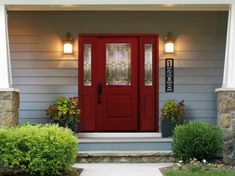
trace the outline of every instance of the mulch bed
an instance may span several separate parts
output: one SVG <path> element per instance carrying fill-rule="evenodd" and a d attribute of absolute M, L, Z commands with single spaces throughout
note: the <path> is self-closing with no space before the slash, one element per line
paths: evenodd
<path fill-rule="evenodd" d="M 39 176 L 37 175 L 30 175 L 25 173 L 21 173 L 17 172 L 19 173 L 0 173 L 0 176 Z M 84 169 L 78 168 L 76 168 L 74 172 L 68 173 L 63 174 L 62 176 L 80 176 L 80 175 L 83 170 Z"/>

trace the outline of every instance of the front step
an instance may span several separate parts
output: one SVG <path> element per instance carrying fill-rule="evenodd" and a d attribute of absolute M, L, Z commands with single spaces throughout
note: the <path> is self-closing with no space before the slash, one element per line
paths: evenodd
<path fill-rule="evenodd" d="M 172 138 L 148 137 L 139 137 L 135 138 L 125 137 L 114 137 L 110 138 L 104 137 L 106 138 L 98 137 L 87 137 L 85 138 L 79 138 L 78 150 L 79 150 L 78 156 L 77 158 L 78 162 L 83 163 L 111 163 L 109 162 L 118 163 L 148 163 L 169 162 L 173 162 L 175 161 L 172 154 L 171 149 Z"/>
<path fill-rule="evenodd" d="M 171 147 L 172 139 L 170 138 L 150 137 L 127 138 L 125 138 L 127 137 L 123 138 L 81 138 L 79 140 L 79 151 L 85 152 L 94 151 L 171 151 Z"/>
<path fill-rule="evenodd" d="M 171 151 L 143 151 L 133 152 L 127 151 L 129 152 L 124 151 L 108 152 L 93 152 L 89 151 L 91 152 L 79 152 L 77 158 L 77 162 L 80 163 L 170 163 L 175 162 L 175 160 L 173 156 Z"/>

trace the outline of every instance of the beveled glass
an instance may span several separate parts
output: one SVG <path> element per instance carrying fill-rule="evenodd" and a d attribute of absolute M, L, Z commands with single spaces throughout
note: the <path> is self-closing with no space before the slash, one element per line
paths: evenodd
<path fill-rule="evenodd" d="M 83 59 L 84 63 L 83 61 L 84 73 L 84 85 L 87 86 L 91 86 L 91 61 L 92 60 L 91 53 L 92 55 L 91 51 L 92 52 L 91 48 L 91 44 L 84 44 L 84 61 Z"/>
<path fill-rule="evenodd" d="M 131 85 L 131 45 L 128 43 L 110 43 L 106 44 L 106 85 Z"/>
<path fill-rule="evenodd" d="M 153 48 L 152 44 L 145 44 L 144 47 L 144 66 L 145 72 L 144 70 L 145 76 L 145 85 L 148 86 L 152 86 L 152 68 L 153 52 Z"/>

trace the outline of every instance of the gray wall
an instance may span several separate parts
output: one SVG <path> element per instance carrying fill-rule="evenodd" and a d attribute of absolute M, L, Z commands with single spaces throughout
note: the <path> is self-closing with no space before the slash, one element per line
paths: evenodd
<path fill-rule="evenodd" d="M 216 121 L 216 97 L 215 88 L 220 88 L 222 81 L 225 44 L 227 16 L 227 12 L 9 12 L 9 24 L 10 46 L 13 76 L 13 86 L 21 90 L 20 122 L 46 122 L 47 118 L 44 110 L 47 106 L 55 101 L 56 97 L 61 95 L 69 97 L 77 95 L 77 53 L 75 52 L 74 56 L 62 56 L 62 40 L 67 31 L 71 32 L 75 38 L 78 33 L 159 33 L 161 38 L 160 45 L 160 107 L 166 99 L 171 98 L 179 100 L 185 99 L 187 107 L 187 113 L 190 118 L 209 121 L 215 123 Z M 164 57 L 175 56 L 175 93 L 164 93 Z M 167 31 L 172 31 L 176 39 L 176 53 L 173 55 L 166 55 L 162 54 L 162 41 Z M 77 50 L 77 39 L 75 45 L 75 49 Z"/>

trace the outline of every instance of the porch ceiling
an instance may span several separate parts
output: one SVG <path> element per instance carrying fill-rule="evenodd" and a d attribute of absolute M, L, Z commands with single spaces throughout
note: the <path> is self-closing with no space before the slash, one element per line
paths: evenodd
<path fill-rule="evenodd" d="M 175 5 L 171 4 L 161 5 L 142 5 L 138 4 L 140 5 L 7 5 L 7 10 L 10 11 L 78 11 L 129 11 L 228 11 L 229 9 L 229 5 L 221 4 L 207 5 L 209 4 L 203 5 Z"/>

